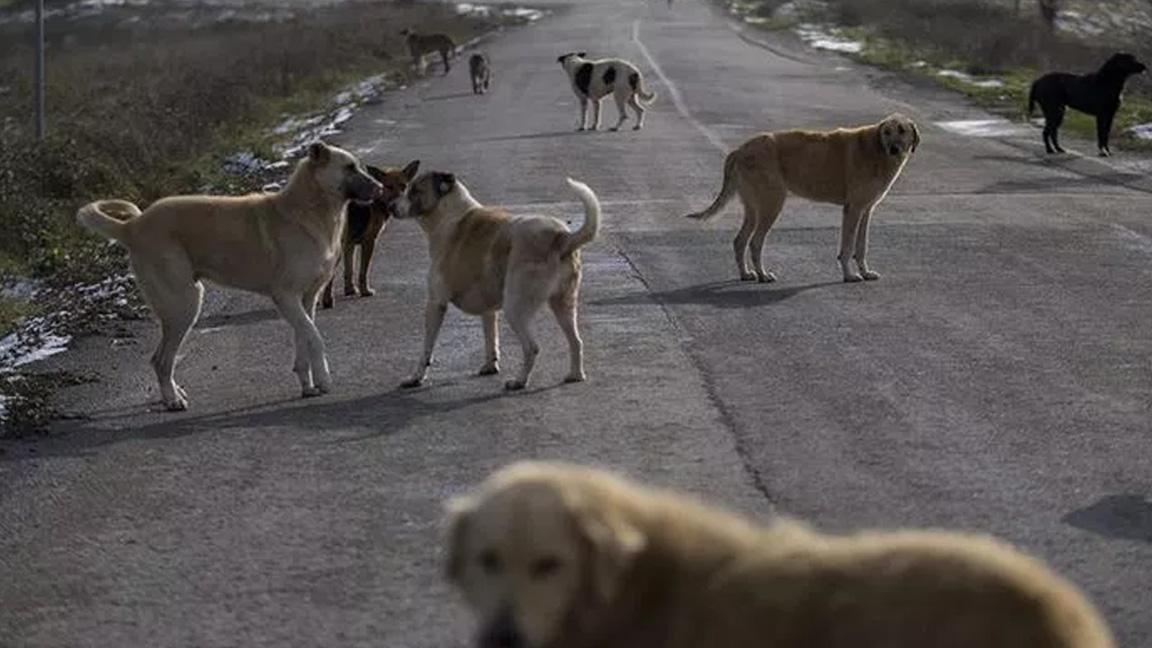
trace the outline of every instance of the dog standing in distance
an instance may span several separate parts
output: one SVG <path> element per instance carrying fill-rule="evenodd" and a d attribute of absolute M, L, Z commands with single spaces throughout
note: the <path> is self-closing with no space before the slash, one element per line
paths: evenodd
<path fill-rule="evenodd" d="M 744 206 L 744 219 L 733 245 L 737 267 L 742 280 L 775 281 L 775 275 L 762 266 L 762 250 L 765 239 L 778 218 L 789 193 L 814 201 L 842 205 L 843 211 L 839 259 L 845 283 L 880 279 L 880 274 L 870 269 L 866 261 L 869 223 L 875 207 L 885 196 L 920 143 L 919 130 L 913 121 L 903 115 L 892 114 L 876 125 L 822 132 L 795 130 L 763 133 L 748 140 L 725 158 L 722 189 L 712 204 L 702 212 L 688 214 L 688 218 L 706 220 L 718 214 L 737 193 Z M 755 274 L 749 271 L 745 260 L 750 249 Z M 854 258 L 859 271 L 850 266 Z"/>
<path fill-rule="evenodd" d="M 441 324 L 450 303 L 466 313 L 483 318 L 486 361 L 478 374 L 489 375 L 499 373 L 498 311 L 503 310 L 524 351 L 520 375 L 504 385 L 509 390 L 523 389 L 528 383 L 539 349 L 529 327 L 534 316 L 547 301 L 567 339 L 570 353 L 570 370 L 565 382 L 585 381 L 582 344 L 577 325 L 577 305 L 581 276 L 579 250 L 597 236 L 600 220 L 600 204 L 592 189 L 569 178 L 568 185 L 576 192 L 585 207 L 585 221 L 577 232 L 570 232 L 560 220 L 539 216 L 512 216 L 501 210 L 482 206 L 453 174 L 431 172 L 415 180 L 397 204 L 396 218 L 415 218 L 428 236 L 431 260 L 428 283 L 424 350 L 416 373 L 401 386 L 408 388 L 420 386 L 425 380 Z"/>
<path fill-rule="evenodd" d="M 1063 122 L 1067 106 L 1096 117 L 1098 150 L 1101 157 L 1110 156 L 1109 139 L 1114 117 L 1120 106 L 1124 85 L 1130 76 L 1144 73 L 1147 68 L 1131 54 L 1117 53 L 1108 59 L 1098 71 L 1083 75 L 1056 72 L 1044 75 L 1033 83 L 1029 97 L 1028 114 L 1031 118 L 1038 102 L 1046 119 L 1042 137 L 1048 154 L 1065 153 L 1058 140 L 1058 131 Z"/>
<path fill-rule="evenodd" d="M 161 199 L 143 211 L 126 200 L 103 200 L 86 205 L 76 214 L 80 224 L 127 247 L 132 269 L 143 296 L 160 322 L 162 337 L 152 360 L 164 404 L 171 411 L 187 410 L 187 394 L 173 381 L 177 354 L 199 315 L 203 296 L 202 278 L 226 286 L 269 296 L 295 333 L 295 367 L 304 398 L 330 392 L 331 380 L 324 343 L 314 322 L 317 297 L 329 278 L 339 257 L 346 207 L 350 201 L 374 201 L 383 187 L 365 171 L 355 156 L 341 149 L 318 143 L 312 145 L 282 190 L 239 197 L 184 196 Z"/>
<path fill-rule="evenodd" d="M 450 503 L 446 572 L 480 622 L 476 645 L 482 648 L 847 648 L 1114 648 L 1109 630 L 1095 608 L 1078 589 L 1038 561 L 997 540 L 983 536 L 935 531 L 875 531 L 829 536 L 787 520 L 764 526 L 673 493 L 646 488 L 602 471 L 566 464 L 523 462 L 496 472 L 474 493 Z"/>
<path fill-rule="evenodd" d="M 415 160 L 402 169 L 398 168 L 383 169 L 366 164 L 366 171 L 383 186 L 381 195 L 369 204 L 349 203 L 347 210 L 347 220 L 343 240 L 344 292 L 345 296 L 353 296 L 359 292 L 360 296 L 367 297 L 376 294 L 370 285 L 369 274 L 377 240 L 391 216 L 394 202 L 402 195 L 417 172 L 420 162 Z M 329 310 L 334 305 L 333 286 L 335 279 L 334 275 L 326 284 L 323 292 L 322 307 Z M 353 280 L 355 254 L 359 248 L 359 271 L 356 284 Z"/>
<path fill-rule="evenodd" d="M 491 79 L 491 72 L 490 63 L 487 57 L 481 53 L 474 53 L 469 60 L 470 77 L 474 94 L 483 94 L 488 92 Z"/>
<path fill-rule="evenodd" d="M 587 123 L 588 106 L 592 103 L 593 121 L 590 130 L 598 130 L 601 122 L 601 100 L 609 94 L 613 94 L 619 114 L 618 123 L 609 130 L 618 131 L 628 117 L 626 106 L 630 106 L 636 114 L 637 122 L 633 129 L 638 130 L 643 128 L 646 108 L 644 104 L 651 104 L 658 96 L 647 89 L 641 74 L 633 64 L 620 59 L 588 60 L 584 52 L 564 54 L 557 59 L 568 75 L 574 91 L 580 101 L 581 114 L 578 131 L 589 130 Z"/>
<path fill-rule="evenodd" d="M 449 58 L 455 55 L 456 43 L 446 34 L 420 34 L 411 29 L 404 29 L 400 33 L 406 40 L 414 65 L 421 75 L 425 70 L 425 54 L 439 53 L 443 63 L 445 76 L 450 72 Z"/>

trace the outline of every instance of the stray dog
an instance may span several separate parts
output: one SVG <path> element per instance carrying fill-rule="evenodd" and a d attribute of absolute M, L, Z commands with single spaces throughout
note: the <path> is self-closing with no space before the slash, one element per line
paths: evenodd
<path fill-rule="evenodd" d="M 590 130 L 598 130 L 601 122 L 601 100 L 610 93 L 614 96 L 619 114 L 619 121 L 610 130 L 617 131 L 627 119 L 626 105 L 632 107 L 637 120 L 634 130 L 642 130 L 646 110 L 644 105 L 654 102 L 658 96 L 646 88 L 642 75 L 633 64 L 620 59 L 588 60 L 584 52 L 564 54 L 557 59 L 569 76 L 574 91 L 580 101 L 581 113 L 578 131 L 586 130 L 588 106 L 591 102 L 593 109 L 593 122 Z"/>
<path fill-rule="evenodd" d="M 377 239 L 392 215 L 393 202 L 404 193 L 408 184 L 416 175 L 420 162 L 415 160 L 402 169 L 396 168 L 382 169 L 368 164 L 365 169 L 383 188 L 380 196 L 367 205 L 351 202 L 347 209 L 347 223 L 343 239 L 344 295 L 349 296 L 357 295 L 357 287 L 353 281 L 353 268 L 356 249 L 360 250 L 359 260 L 358 291 L 361 296 L 367 297 L 376 294 L 369 284 L 369 272 Z M 326 284 L 323 292 L 322 307 L 328 309 L 334 306 L 333 292 L 334 276 Z"/>
<path fill-rule="evenodd" d="M 705 220 L 714 217 L 738 193 L 745 209 L 743 224 L 734 241 L 735 259 L 741 280 L 775 281 L 775 274 L 764 270 L 761 257 L 764 241 L 779 216 L 789 192 L 812 201 L 843 205 L 843 213 L 839 258 L 845 283 L 879 279 L 880 275 L 869 268 L 866 261 L 869 222 L 876 205 L 883 199 L 921 140 L 915 122 L 902 115 L 894 114 L 874 125 L 823 132 L 803 131 L 784 131 L 763 133 L 748 140 L 726 157 L 722 188 L 712 205 L 702 212 L 688 214 L 688 218 Z M 755 275 L 747 269 L 746 260 L 749 243 Z M 860 272 L 851 268 L 850 263 L 854 257 Z"/>
<path fill-rule="evenodd" d="M 670 492 L 648 489 L 601 471 L 564 464 L 523 462 L 496 472 L 475 493 L 450 503 L 446 571 L 480 621 L 476 646 L 531 648 L 749 648 L 1113 648 L 1113 638 L 1097 611 L 1079 590 L 1038 561 L 997 540 L 983 536 L 935 531 L 876 531 L 827 536 L 787 519 L 765 527 Z"/>
<path fill-rule="evenodd" d="M 1062 124 L 1067 106 L 1096 117 L 1098 150 L 1101 157 L 1110 156 L 1109 139 L 1114 117 L 1120 106 L 1123 89 L 1129 76 L 1143 73 L 1148 69 L 1131 54 L 1117 53 L 1108 59 L 1098 71 L 1083 75 L 1075 75 L 1067 73 L 1049 73 L 1036 80 L 1031 87 L 1028 106 L 1029 118 L 1035 112 L 1036 103 L 1040 104 L 1045 120 L 1043 139 L 1047 153 L 1065 153 L 1058 141 L 1058 130 Z"/>
<path fill-rule="evenodd" d="M 129 252 L 132 269 L 143 296 L 160 322 L 162 338 L 151 360 L 165 406 L 173 412 L 188 409 L 187 393 L 173 381 L 176 357 L 187 335 L 199 316 L 203 293 L 202 279 L 271 297 L 280 312 L 294 330 L 296 355 L 294 366 L 305 398 L 330 392 L 331 380 L 324 343 L 313 321 L 318 294 L 330 277 L 339 255 L 345 209 L 349 201 L 369 201 L 378 198 L 382 186 L 367 173 L 353 154 L 318 142 L 311 146 L 282 191 L 237 197 L 185 196 L 161 199 L 143 211 L 126 200 L 97 201 L 80 209 L 76 218 L 84 226 L 124 245 Z"/>
<path fill-rule="evenodd" d="M 405 37 L 415 67 L 423 74 L 425 70 L 425 54 L 439 53 L 443 63 L 445 76 L 450 72 L 449 58 L 454 55 L 456 46 L 453 40 L 446 34 L 420 34 L 411 29 L 404 29 L 399 33 Z"/>
<path fill-rule="evenodd" d="M 469 64 L 471 81 L 474 94 L 482 94 L 487 92 L 489 88 L 491 77 L 490 63 L 485 55 L 480 53 L 475 53 L 470 57 Z"/>
<path fill-rule="evenodd" d="M 424 352 L 414 376 L 401 385 L 407 389 L 423 384 L 432 359 L 436 339 L 449 303 L 468 314 L 481 316 L 484 328 L 486 361 L 478 375 L 491 375 L 499 372 L 498 311 L 503 310 L 523 349 L 523 361 L 519 377 L 506 383 L 506 390 L 521 390 L 527 385 L 539 350 L 530 330 L 531 319 L 546 301 L 569 342 L 570 370 L 565 382 L 585 381 L 582 341 L 577 326 L 577 300 L 581 277 L 579 250 L 597 236 L 600 220 L 600 204 L 594 192 L 585 184 L 568 179 L 569 186 L 577 193 L 585 209 L 585 221 L 577 232 L 571 232 L 557 219 L 539 216 L 512 216 L 501 210 L 482 206 L 452 174 L 435 172 L 422 175 L 409 186 L 405 196 L 397 202 L 395 213 L 398 218 L 417 218 L 428 237 L 432 262 L 428 282 Z"/>

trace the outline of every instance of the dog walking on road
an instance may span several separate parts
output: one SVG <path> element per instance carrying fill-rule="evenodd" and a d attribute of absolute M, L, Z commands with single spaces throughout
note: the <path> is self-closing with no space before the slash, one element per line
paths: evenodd
<path fill-rule="evenodd" d="M 449 73 L 450 67 L 449 59 L 455 55 L 455 42 L 448 36 L 444 34 L 420 34 L 411 29 L 404 29 L 399 33 L 405 37 L 414 66 L 421 75 L 426 71 L 425 55 L 439 53 L 443 63 L 445 76 Z"/>

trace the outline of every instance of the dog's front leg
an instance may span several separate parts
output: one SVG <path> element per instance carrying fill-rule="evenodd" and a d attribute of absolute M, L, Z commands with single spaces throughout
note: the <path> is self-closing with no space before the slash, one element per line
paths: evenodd
<path fill-rule="evenodd" d="M 1114 117 L 1114 113 L 1103 112 L 1096 118 L 1098 148 L 1100 157 L 1110 157 L 1109 141 L 1111 128 Z"/>
<path fill-rule="evenodd" d="M 869 230 L 870 221 L 875 205 L 865 210 L 860 220 L 856 235 L 855 250 L 855 258 L 860 274 L 864 280 L 871 281 L 880 279 L 881 275 L 878 273 L 869 269 L 866 259 L 868 246 Z"/>
<path fill-rule="evenodd" d="M 301 386 L 302 396 L 306 398 L 317 396 L 331 391 L 332 383 L 327 360 L 324 342 L 309 313 L 306 302 L 310 302 L 311 309 L 315 309 L 316 291 L 312 291 L 307 295 L 283 293 L 273 297 L 275 303 L 284 318 L 293 327 L 296 353 L 293 370 L 297 375 Z"/>
<path fill-rule="evenodd" d="M 343 247 L 344 281 L 344 296 L 354 296 L 357 292 L 353 280 L 356 246 L 352 243 L 345 243 Z"/>
<path fill-rule="evenodd" d="M 375 239 L 370 239 L 362 243 L 360 247 L 359 272 L 358 281 L 360 295 L 364 297 L 371 296 L 375 294 L 374 290 L 370 287 L 369 278 L 369 271 L 376 243 Z"/>
<path fill-rule="evenodd" d="M 426 306 L 425 319 L 425 337 L 423 354 L 419 365 L 413 376 L 401 384 L 401 388 L 414 388 L 422 385 L 427 375 L 428 370 L 432 362 L 434 348 L 447 308 L 447 302 L 430 298 Z"/>
<path fill-rule="evenodd" d="M 858 228 L 862 217 L 862 210 L 850 204 L 845 206 L 843 210 L 840 248 L 838 257 L 843 273 L 843 281 L 848 282 L 862 282 L 864 278 L 852 265 L 854 249 L 856 244 Z"/>
<path fill-rule="evenodd" d="M 586 130 L 588 106 L 589 100 L 585 97 L 580 97 L 580 120 L 578 126 L 577 131 L 582 131 Z"/>
<path fill-rule="evenodd" d="M 592 99 L 593 118 L 593 122 L 590 130 L 597 131 L 599 130 L 601 123 L 601 119 L 602 99 Z"/>
<path fill-rule="evenodd" d="M 483 376 L 499 374 L 499 329 L 498 310 L 483 314 L 482 318 L 485 341 L 485 363 L 477 374 Z"/>

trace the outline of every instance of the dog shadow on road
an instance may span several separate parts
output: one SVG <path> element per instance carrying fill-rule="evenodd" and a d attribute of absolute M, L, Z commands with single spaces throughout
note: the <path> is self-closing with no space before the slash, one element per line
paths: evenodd
<path fill-rule="evenodd" d="M 422 97 L 422 101 L 426 102 L 439 101 L 468 98 L 475 97 L 474 93 L 470 92 L 459 92 L 455 93 L 442 95 L 437 95 Z"/>
<path fill-rule="evenodd" d="M 476 141 L 485 142 L 514 141 L 521 140 L 544 139 L 563 137 L 583 136 L 586 137 L 593 135 L 597 131 L 578 131 L 574 129 L 569 130 L 535 133 L 477 138 Z"/>
<path fill-rule="evenodd" d="M 666 291 L 635 293 L 619 297 L 590 301 L 590 305 L 639 305 L 643 304 L 684 305 L 695 304 L 722 308 L 743 309 L 773 305 L 812 290 L 842 285 L 842 281 L 830 281 L 791 287 L 766 287 L 765 285 L 738 281 L 726 281 L 709 283 Z"/>
<path fill-rule="evenodd" d="M 1127 494 L 1123 495 L 1109 495 L 1086 507 L 1072 512 L 1063 517 L 1062 521 L 1071 526 L 1113 539 L 1136 540 L 1152 544 L 1152 502 L 1142 495 Z"/>

